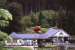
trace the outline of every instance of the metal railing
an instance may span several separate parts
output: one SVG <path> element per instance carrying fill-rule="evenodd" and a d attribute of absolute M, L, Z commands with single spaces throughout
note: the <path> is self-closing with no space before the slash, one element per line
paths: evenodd
<path fill-rule="evenodd" d="M 34 47 L 34 50 L 75 50 L 75 43 L 52 43 L 50 46 L 46 47 Z"/>

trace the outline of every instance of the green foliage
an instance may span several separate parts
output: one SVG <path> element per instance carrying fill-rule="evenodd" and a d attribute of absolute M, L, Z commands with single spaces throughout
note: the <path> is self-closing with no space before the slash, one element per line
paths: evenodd
<path fill-rule="evenodd" d="M 45 16 L 47 17 L 45 18 L 53 19 L 54 18 L 58 18 L 59 16 L 59 12 L 58 11 L 50 10 L 43 10 L 45 11 L 41 11 L 44 17 Z"/>
<path fill-rule="evenodd" d="M 25 32 L 27 28 L 30 28 L 31 24 L 31 17 L 29 16 L 25 16 L 20 19 L 22 20 L 19 20 L 20 26 L 20 27 L 21 30 L 19 31 L 24 32 Z"/>
<path fill-rule="evenodd" d="M 2 49 L 3 48 L 5 44 L 4 41 L 7 39 L 9 39 L 9 35 L 8 37 L 7 33 L 3 32 L 0 31 L 0 49 Z"/>
<path fill-rule="evenodd" d="M 7 10 L 3 9 L 0 9 L 0 27 L 4 27 L 8 26 L 10 21 L 12 21 L 12 17 L 11 13 Z"/>
<path fill-rule="evenodd" d="M 46 16 L 44 16 L 40 11 L 39 18 L 39 22 L 42 28 L 43 27 L 48 27 L 47 20 L 46 21 Z"/>
<path fill-rule="evenodd" d="M 16 47 L 18 48 L 14 48 L 14 50 L 33 50 L 31 48 L 21 47 Z"/>
<path fill-rule="evenodd" d="M 3 27 L 8 26 L 9 22 L 8 21 L 0 20 L 0 27 Z"/>
<path fill-rule="evenodd" d="M 41 30 L 44 34 L 45 33 L 48 31 L 48 28 L 41 28 Z"/>
<path fill-rule="evenodd" d="M 34 15 L 32 13 L 31 18 L 32 26 L 35 26 L 36 24 L 36 20 Z"/>
<path fill-rule="evenodd" d="M 46 16 L 49 26 L 49 27 L 53 27 L 56 26 L 56 19 L 57 21 L 59 17 L 60 19 L 59 12 L 58 11 L 50 10 L 44 10 L 46 11 L 42 11 L 42 13 L 45 17 Z"/>
<path fill-rule="evenodd" d="M 10 38 L 9 37 L 7 34 L 8 33 L 3 32 L 0 31 L 0 41 L 2 41 Z"/>
<path fill-rule="evenodd" d="M 41 24 L 45 22 L 46 17 L 40 12 L 39 17 L 39 23 Z"/>
<path fill-rule="evenodd" d="M 16 47 L 14 48 L 4 48 L 1 50 L 10 50 L 8 49 L 12 50 L 10 49 L 15 50 L 32 50 L 32 48 L 24 47 Z"/>
<path fill-rule="evenodd" d="M 4 18 L 4 20 L 12 20 L 12 15 L 8 10 L 4 9 L 0 9 L 0 18 Z"/>
<path fill-rule="evenodd" d="M 60 16 L 59 17 L 59 12 L 54 10 L 44 10 L 40 12 L 38 12 L 36 13 L 39 18 L 40 19 L 38 19 L 41 26 L 44 27 L 51 27 L 56 26 L 56 22 L 55 22 Z"/>
<path fill-rule="evenodd" d="M 17 30 L 17 32 L 21 32 L 25 33 L 27 30 L 27 33 L 29 29 L 27 28 L 34 27 L 37 25 L 35 24 L 40 24 L 42 26 L 40 27 L 47 28 L 51 26 L 52 27 L 56 25 L 57 24 L 53 24 L 55 23 L 55 19 L 59 17 L 58 15 L 59 13 L 53 10 L 42 10 L 44 11 L 34 13 L 33 11 L 31 14 L 27 16 L 23 16 L 19 17 L 20 16 L 15 17 L 13 22 L 15 23 L 11 26 L 16 28 L 12 30 Z"/>
<path fill-rule="evenodd" d="M 22 24 L 26 26 L 27 27 L 29 27 L 31 24 L 31 17 L 29 16 L 23 16 L 25 17 L 21 18 L 21 22 L 20 20 L 21 24 Z"/>

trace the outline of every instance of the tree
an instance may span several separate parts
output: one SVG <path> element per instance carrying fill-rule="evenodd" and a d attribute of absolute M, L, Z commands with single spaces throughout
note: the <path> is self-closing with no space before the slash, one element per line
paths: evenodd
<path fill-rule="evenodd" d="M 12 16 L 10 12 L 8 10 L 4 9 L 0 9 L 0 49 L 2 50 L 2 46 L 3 48 L 5 44 L 4 43 L 5 40 L 9 38 L 10 37 L 6 34 L 8 33 L 2 32 L 2 29 L 5 29 L 5 27 L 9 26 L 9 22 L 12 21 Z"/>
<path fill-rule="evenodd" d="M 6 34 L 8 33 L 2 32 L 0 30 L 0 49 L 3 50 L 1 49 L 5 46 L 5 42 L 4 41 L 11 38 Z"/>
<path fill-rule="evenodd" d="M 19 20 L 20 27 L 18 28 L 20 28 L 19 32 L 25 33 L 27 28 L 30 28 L 31 26 L 31 17 L 29 16 L 25 16 L 20 19 L 22 20 Z"/>
<path fill-rule="evenodd" d="M 12 20 L 12 15 L 8 10 L 4 9 L 0 9 L 0 30 L 4 31 L 6 27 L 8 27 L 10 23 L 13 19 Z"/>
<path fill-rule="evenodd" d="M 31 14 L 31 19 L 33 28 L 36 24 L 36 20 L 34 14 Z"/>
<path fill-rule="evenodd" d="M 7 0 L 0 0 L 0 8 L 5 8 L 6 6 L 6 4 Z"/>
<path fill-rule="evenodd" d="M 40 12 L 39 17 L 39 23 L 41 26 L 42 27 L 48 27 L 48 24 L 46 18 L 42 13 L 43 12 Z"/>
<path fill-rule="evenodd" d="M 7 33 L 0 31 L 0 41 L 5 41 L 3 40 L 9 39 L 9 37 Z"/>
<path fill-rule="evenodd" d="M 12 1 L 9 2 L 8 0 L 7 5 L 7 9 L 11 12 L 13 16 L 13 20 L 10 25 L 9 28 L 10 32 L 17 32 L 21 31 L 22 26 L 20 22 L 22 18 L 23 16 L 24 18 L 24 12 L 23 14 L 24 9 L 23 11 L 23 5 L 21 3 L 13 1 L 11 2 Z"/>
<path fill-rule="evenodd" d="M 59 12 L 54 10 L 46 10 L 41 12 L 44 14 L 42 15 L 46 16 L 47 20 L 47 25 L 48 23 L 49 27 L 53 27 L 56 26 L 56 19 L 59 18 Z"/>

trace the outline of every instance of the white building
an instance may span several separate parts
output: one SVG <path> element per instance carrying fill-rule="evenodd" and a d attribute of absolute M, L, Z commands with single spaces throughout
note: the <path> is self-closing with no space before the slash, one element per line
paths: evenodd
<path fill-rule="evenodd" d="M 8 44 L 11 45 L 33 45 L 35 43 L 37 46 L 37 40 L 39 39 L 43 40 L 44 38 L 44 40 L 48 39 L 52 39 L 53 43 L 57 43 L 62 42 L 60 43 L 64 42 L 65 44 L 65 40 L 66 42 L 70 37 L 70 35 L 62 29 L 54 28 L 49 28 L 47 32 L 43 34 L 18 34 L 14 32 L 13 31 L 10 35 L 12 38 L 12 42 Z M 64 39 L 66 38 L 67 40 Z M 7 42 L 6 43 L 7 45 Z"/>

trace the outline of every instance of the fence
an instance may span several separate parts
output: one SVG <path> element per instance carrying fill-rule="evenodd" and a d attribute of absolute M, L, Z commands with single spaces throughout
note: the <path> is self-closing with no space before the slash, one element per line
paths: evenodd
<path fill-rule="evenodd" d="M 35 47 L 38 45 L 31 45 L 34 46 L 34 50 L 75 50 L 75 43 L 71 43 L 65 42 L 67 43 L 47 43 L 51 46 L 47 47 L 48 46 L 44 47 L 40 47 L 42 48 L 39 47 Z M 9 44 L 8 46 L 10 47 Z M 15 47 L 18 45 L 14 46 Z M 22 46 L 23 46 L 23 45 L 19 45 Z M 24 45 L 24 46 L 25 46 L 26 45 Z"/>
<path fill-rule="evenodd" d="M 72 44 L 72 43 L 68 44 L 63 44 L 59 45 L 61 44 L 58 45 L 58 44 L 55 46 L 52 45 L 52 47 L 34 47 L 34 50 L 75 50 L 75 43 Z"/>
<path fill-rule="evenodd" d="M 65 50 L 75 50 L 75 43 L 71 44 L 65 45 Z"/>

